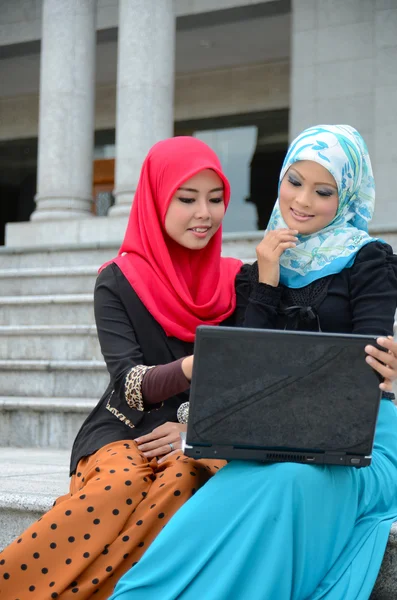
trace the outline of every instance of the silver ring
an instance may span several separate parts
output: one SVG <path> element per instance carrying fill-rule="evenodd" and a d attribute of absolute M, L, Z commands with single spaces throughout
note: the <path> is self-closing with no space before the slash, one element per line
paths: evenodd
<path fill-rule="evenodd" d="M 172 452 L 174 449 L 174 447 L 172 443 L 169 443 L 169 445 L 171 449 Z"/>

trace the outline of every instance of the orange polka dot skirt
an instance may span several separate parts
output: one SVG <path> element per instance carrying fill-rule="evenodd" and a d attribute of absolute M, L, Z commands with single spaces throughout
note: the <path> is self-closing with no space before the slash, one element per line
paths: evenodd
<path fill-rule="evenodd" d="M 183 503 L 226 463 L 222 461 L 196 461 L 177 453 L 159 466 L 155 459 L 149 462 L 132 441 L 121 441 L 106 446 L 94 454 L 80 461 L 76 473 L 71 479 L 70 492 L 57 500 L 52 509 L 0 553 L 0 600 L 84 600 L 88 599 L 105 600 L 110 596 L 119 578 L 136 563 L 159 532 Z"/>

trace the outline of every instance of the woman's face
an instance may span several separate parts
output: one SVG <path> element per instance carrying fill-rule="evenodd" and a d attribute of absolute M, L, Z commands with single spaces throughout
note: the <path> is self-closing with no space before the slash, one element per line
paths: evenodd
<path fill-rule="evenodd" d="M 314 233 L 326 227 L 334 218 L 337 212 L 339 199 L 336 183 L 332 175 L 321 165 L 313 161 L 297 161 L 289 168 L 280 185 L 279 198 L 280 210 L 283 218 L 288 227 L 296 230 L 303 235 Z"/>
<path fill-rule="evenodd" d="M 183 183 L 173 196 L 168 208 L 165 219 L 165 229 L 170 238 L 182 246 L 193 250 L 204 248 L 221 225 L 225 213 L 224 188 L 221 178 L 211 169 L 206 169 L 198 173 Z"/>

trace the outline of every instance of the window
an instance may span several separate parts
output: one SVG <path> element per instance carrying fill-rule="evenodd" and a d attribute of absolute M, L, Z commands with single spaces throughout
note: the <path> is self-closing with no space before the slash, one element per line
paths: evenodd
<path fill-rule="evenodd" d="M 257 126 L 251 126 L 193 132 L 194 136 L 208 144 L 217 154 L 231 186 L 231 200 L 223 224 L 223 232 L 251 231 L 257 229 L 257 217 L 255 205 L 246 201 L 250 194 L 250 164 L 256 147 L 257 135 Z"/>

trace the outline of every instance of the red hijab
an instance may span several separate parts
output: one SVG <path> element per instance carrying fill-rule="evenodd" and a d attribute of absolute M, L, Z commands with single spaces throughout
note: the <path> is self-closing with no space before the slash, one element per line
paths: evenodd
<path fill-rule="evenodd" d="M 119 267 L 147 309 L 168 335 L 186 341 L 194 341 L 197 325 L 216 325 L 223 321 L 234 312 L 236 304 L 235 278 L 241 267 L 241 261 L 230 258 L 221 258 L 222 231 L 220 227 L 205 248 L 198 250 L 188 249 L 171 240 L 166 234 L 164 224 L 168 206 L 176 190 L 187 180 L 204 169 L 212 169 L 223 180 L 225 207 L 230 203 L 230 184 L 223 173 L 218 157 L 204 142 L 192 137 L 174 137 L 155 144 L 149 152 L 143 164 L 124 239 L 117 258 L 113 260 Z"/>

